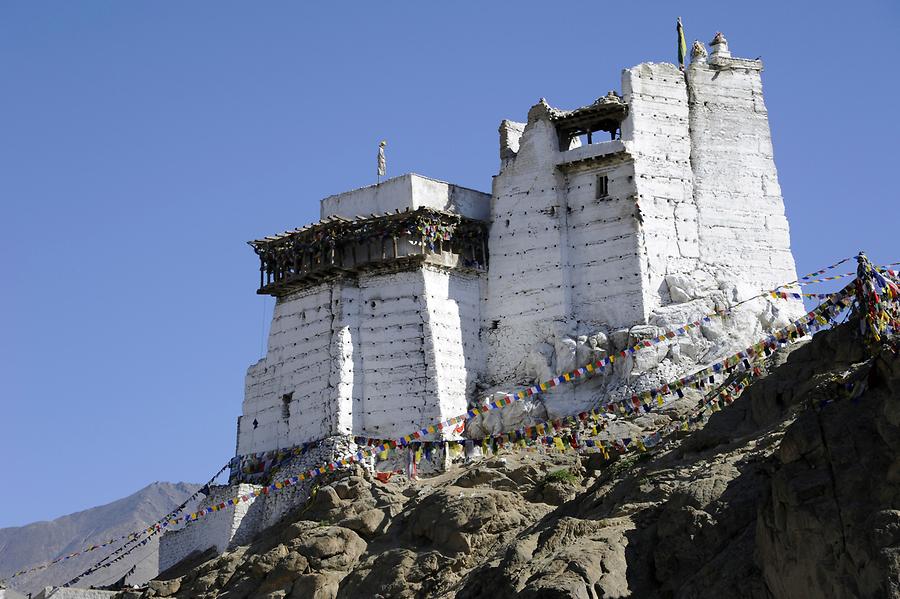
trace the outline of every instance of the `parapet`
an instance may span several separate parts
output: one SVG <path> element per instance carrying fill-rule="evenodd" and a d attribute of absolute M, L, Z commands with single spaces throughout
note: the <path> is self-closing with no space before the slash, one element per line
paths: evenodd
<path fill-rule="evenodd" d="M 490 194 L 452 184 L 413 173 L 409 173 L 377 184 L 330 196 L 321 201 L 321 218 L 338 217 L 354 219 L 371 215 L 426 208 L 478 220 L 490 220 Z"/>
<path fill-rule="evenodd" d="M 375 185 L 327 197 L 321 201 L 321 220 L 317 223 L 248 242 L 260 258 L 260 293 L 278 297 L 334 279 L 355 276 L 361 272 L 406 270 L 427 263 L 437 266 L 485 271 L 488 258 L 486 243 L 491 195 L 415 174 L 406 174 Z"/>

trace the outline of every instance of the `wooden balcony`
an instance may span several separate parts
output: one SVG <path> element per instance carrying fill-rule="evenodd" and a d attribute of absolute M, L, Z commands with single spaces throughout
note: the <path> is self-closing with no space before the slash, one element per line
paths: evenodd
<path fill-rule="evenodd" d="M 354 276 L 367 272 L 388 272 L 416 268 L 426 263 L 449 268 L 485 271 L 488 263 L 487 238 L 488 223 L 426 208 L 416 210 L 351 219 L 333 217 L 312 225 L 266 238 L 248 242 L 260 258 L 260 285 L 257 293 L 280 296 L 327 281 Z"/>

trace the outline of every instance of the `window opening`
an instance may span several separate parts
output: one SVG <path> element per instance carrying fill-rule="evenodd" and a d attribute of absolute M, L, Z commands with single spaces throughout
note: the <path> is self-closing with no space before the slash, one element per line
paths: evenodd
<path fill-rule="evenodd" d="M 604 198 L 608 196 L 608 175 L 597 175 L 595 184 L 596 198 L 599 199 Z"/>
<path fill-rule="evenodd" d="M 282 418 L 285 420 L 289 420 L 290 416 L 290 403 L 292 400 L 293 392 L 282 395 Z"/>

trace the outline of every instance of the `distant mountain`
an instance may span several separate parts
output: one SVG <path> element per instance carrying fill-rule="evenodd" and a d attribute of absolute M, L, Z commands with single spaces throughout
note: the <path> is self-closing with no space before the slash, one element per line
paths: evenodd
<path fill-rule="evenodd" d="M 4 578 L 21 569 L 47 562 L 62 554 L 76 551 L 86 546 L 120 536 L 149 525 L 179 505 L 202 485 L 188 483 L 155 482 L 133 494 L 113 502 L 48 521 L 37 522 L 23 526 L 0 529 L 0 578 Z M 21 592 L 35 592 L 47 585 L 60 585 L 79 574 L 116 549 L 117 544 L 57 564 L 29 575 L 23 575 L 8 582 L 9 586 Z M 136 550 L 125 559 L 95 573 L 79 582 L 79 586 L 111 584 L 136 564 L 136 571 L 127 581 L 143 582 L 157 574 L 158 537 L 154 535 L 152 542 Z"/>

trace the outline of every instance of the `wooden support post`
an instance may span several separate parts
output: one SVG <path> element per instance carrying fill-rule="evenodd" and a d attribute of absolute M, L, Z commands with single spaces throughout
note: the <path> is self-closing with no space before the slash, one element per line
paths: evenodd
<path fill-rule="evenodd" d="M 392 236 L 393 256 L 395 259 L 398 258 L 398 245 L 397 238 L 396 236 Z"/>

